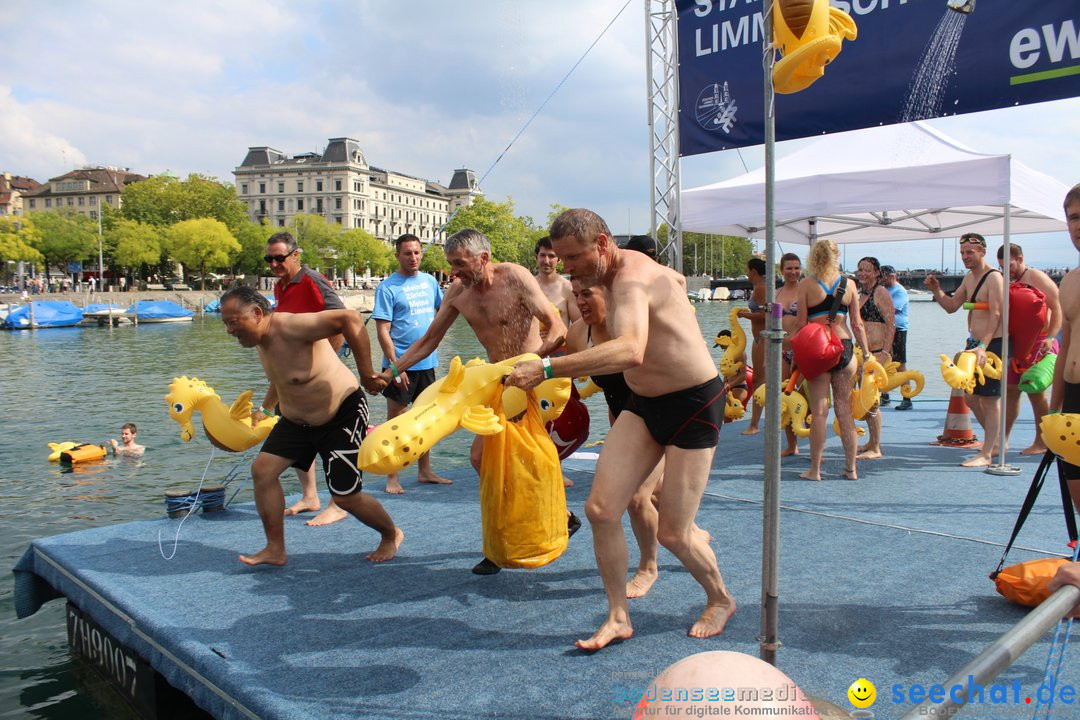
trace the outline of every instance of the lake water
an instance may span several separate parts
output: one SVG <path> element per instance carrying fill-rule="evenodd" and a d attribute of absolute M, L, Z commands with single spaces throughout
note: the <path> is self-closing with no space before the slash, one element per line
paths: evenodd
<path fill-rule="evenodd" d="M 239 347 L 214 315 L 186 324 L 111 328 L 95 327 L 0 333 L 0 408 L 9 434 L 0 448 L 0 496 L 6 505 L 0 517 L 0 562 L 11 569 L 34 538 L 162 515 L 164 488 L 197 484 L 210 455 L 210 445 L 201 435 L 189 445 L 181 443 L 178 426 L 168 416 L 164 395 L 173 376 L 196 375 L 212 386 L 227 403 L 250 387 L 258 400 L 266 385 L 255 351 Z M 117 704 L 100 705 L 101 687 L 72 661 L 67 648 L 63 601 L 53 601 L 29 619 L 15 620 L 11 574 L 0 585 L 0 718 L 80 719 L 124 714 Z M 925 397 L 946 398 L 949 390 L 940 377 L 938 353 L 960 350 L 967 332 L 963 312 L 950 316 L 932 303 L 912 303 L 908 366 L 926 374 Z M 142 461 L 112 460 L 67 473 L 47 461 L 48 443 L 68 440 L 102 443 L 116 436 L 125 421 L 139 426 L 138 441 L 149 448 Z M 470 329 L 460 318 L 442 344 L 440 376 L 454 354 L 466 359 L 482 354 Z M 471 434 L 461 431 L 436 446 L 433 456 L 435 469 L 467 466 Z M 730 304 L 720 302 L 696 305 L 702 335 L 710 347 L 717 330 L 728 327 Z M 608 425 L 601 395 L 587 401 L 593 419 L 591 441 L 602 439 Z M 217 452 L 207 478 L 221 478 L 236 464 L 237 458 Z M 385 402 L 372 400 L 372 423 L 385 418 Z M 250 501 L 251 491 L 247 480 L 236 501 Z M 298 492 L 294 474 L 289 473 L 286 492 Z M 373 478 L 368 486 L 378 490 L 382 482 Z"/>

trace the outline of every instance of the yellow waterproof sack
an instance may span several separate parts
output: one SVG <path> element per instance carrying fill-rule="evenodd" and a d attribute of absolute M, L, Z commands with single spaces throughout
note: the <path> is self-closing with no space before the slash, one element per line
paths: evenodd
<path fill-rule="evenodd" d="M 998 592 L 1006 598 L 1019 604 L 1030 607 L 1038 606 L 1051 595 L 1046 587 L 1061 566 L 1071 561 L 1065 558 L 1043 558 L 1022 562 L 1005 568 L 993 578 Z"/>
<path fill-rule="evenodd" d="M 505 421 L 501 394 L 495 394 L 493 410 L 506 429 L 502 432 L 485 437 L 480 472 L 480 493 L 484 555 L 501 568 L 536 568 L 554 561 L 566 550 L 568 538 L 566 500 L 558 454 L 540 416 L 536 400 L 530 395 L 525 414 L 518 423 Z"/>

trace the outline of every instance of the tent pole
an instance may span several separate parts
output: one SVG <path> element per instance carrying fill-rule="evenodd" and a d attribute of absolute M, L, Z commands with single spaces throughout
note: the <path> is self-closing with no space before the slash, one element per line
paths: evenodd
<path fill-rule="evenodd" d="M 1000 405 L 1000 418 L 998 442 L 1000 450 L 998 463 L 989 465 L 984 472 L 995 475 L 1019 475 L 1021 471 L 1019 467 L 1006 464 L 1005 458 L 1006 452 L 1007 402 L 1007 392 L 1008 372 L 1010 359 L 1008 330 L 1010 306 L 1009 299 L 1011 250 L 1010 245 L 1011 204 L 1007 201 L 1004 206 L 1003 221 L 1002 269 L 1003 279 L 1003 306 L 1001 322 L 1002 334 L 1002 369 Z"/>
<path fill-rule="evenodd" d="M 764 21 L 764 128 L 765 136 L 766 304 L 767 308 L 765 338 L 767 343 L 765 356 L 767 396 L 764 421 L 765 425 L 763 521 L 762 599 L 761 634 L 759 638 L 759 653 L 762 660 L 775 665 L 778 648 L 778 596 L 780 459 L 781 355 L 783 335 L 781 320 L 781 306 L 775 302 L 776 286 L 775 268 L 776 264 L 774 201 L 775 179 L 775 111 L 772 72 L 774 60 L 772 18 L 773 2 L 766 5 Z"/>

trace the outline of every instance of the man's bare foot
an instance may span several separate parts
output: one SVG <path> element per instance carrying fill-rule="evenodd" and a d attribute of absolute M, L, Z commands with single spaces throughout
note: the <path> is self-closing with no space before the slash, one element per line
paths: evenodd
<path fill-rule="evenodd" d="M 388 476 L 384 492 L 390 494 L 400 495 L 406 493 L 400 482 L 396 476 Z"/>
<path fill-rule="evenodd" d="M 638 568 L 633 578 L 626 584 L 626 598 L 637 598 L 645 596 L 658 578 L 658 570 L 643 571 Z"/>
<path fill-rule="evenodd" d="M 847 480 L 856 481 L 858 480 L 857 469 L 854 468 L 849 470 L 846 468 L 843 472 L 844 476 Z"/>
<path fill-rule="evenodd" d="M 977 455 L 959 464 L 963 467 L 988 467 L 991 463 L 991 459 L 981 455 Z"/>
<path fill-rule="evenodd" d="M 290 516 L 302 513 L 318 511 L 322 505 L 320 501 L 317 497 L 311 501 L 302 498 L 301 500 L 285 510 L 284 516 Z"/>
<path fill-rule="evenodd" d="M 574 482 L 570 479 L 564 476 L 563 481 L 564 487 L 572 487 L 574 486 Z"/>
<path fill-rule="evenodd" d="M 393 558 L 404 539 L 404 534 L 400 529 L 395 527 L 395 536 L 393 540 L 382 540 L 375 550 L 366 556 L 366 559 L 372 562 L 385 562 Z"/>
<path fill-rule="evenodd" d="M 1043 455 L 1047 449 L 1045 445 L 1035 443 L 1030 446 L 1020 451 L 1020 455 Z"/>
<path fill-rule="evenodd" d="M 800 478 L 813 481 L 820 481 L 821 479 L 819 471 L 807 470 L 799 475 Z"/>
<path fill-rule="evenodd" d="M 708 605 L 688 633 L 689 637 L 706 638 L 722 633 L 727 622 L 736 610 L 736 605 L 733 599 L 725 603 L 717 605 Z"/>
<path fill-rule="evenodd" d="M 785 448 L 781 453 L 781 457 L 785 457 L 789 456 L 798 455 L 799 451 L 797 445 L 789 448 Z"/>
<path fill-rule="evenodd" d="M 633 636 L 633 627 L 628 623 L 616 622 L 609 620 L 603 624 L 599 630 L 588 640 L 579 640 L 574 643 L 579 649 L 591 652 L 597 651 L 612 643 L 620 642 Z"/>
<path fill-rule="evenodd" d="M 856 455 L 857 459 L 879 459 L 883 457 L 883 455 L 880 449 L 872 450 L 864 449 L 860 449 L 860 452 Z"/>
<path fill-rule="evenodd" d="M 287 562 L 287 554 L 284 550 L 280 551 L 272 550 L 266 548 L 251 556 L 240 555 L 239 560 L 244 563 L 252 566 L 266 564 L 277 566 L 284 566 Z"/>
<path fill-rule="evenodd" d="M 323 526 L 335 523 L 345 518 L 348 514 L 332 502 L 329 506 L 313 518 L 304 523 L 309 526 Z"/>
<path fill-rule="evenodd" d="M 428 474 L 418 474 L 418 482 L 428 484 L 449 485 L 454 484 L 452 480 L 444 478 L 434 473 Z"/>
<path fill-rule="evenodd" d="M 761 430 L 757 427 L 750 426 L 746 430 L 742 431 L 741 435 L 751 435 L 758 434 Z"/>

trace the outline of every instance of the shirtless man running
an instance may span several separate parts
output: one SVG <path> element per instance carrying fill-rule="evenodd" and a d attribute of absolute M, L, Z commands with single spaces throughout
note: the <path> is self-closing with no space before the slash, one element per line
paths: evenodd
<path fill-rule="evenodd" d="M 932 293 L 936 302 L 950 314 L 963 307 L 964 302 L 987 302 L 987 310 L 972 309 L 968 312 L 969 349 L 974 352 L 979 366 L 984 366 L 988 349 L 1001 357 L 1003 285 L 1001 274 L 986 262 L 986 239 L 977 233 L 965 233 L 959 239 L 961 260 L 968 272 L 952 297 L 944 293 L 936 276 L 930 274 L 923 283 Z M 987 378 L 985 384 L 976 386 L 974 394 L 968 395 L 972 410 L 985 433 L 985 441 L 978 454 L 960 464 L 966 467 L 985 467 L 990 465 L 997 448 L 1000 431 L 1001 395 L 1001 381 Z"/>
<path fill-rule="evenodd" d="M 251 556 L 240 555 L 240 560 L 249 565 L 285 565 L 288 559 L 285 547 L 284 528 L 285 499 L 279 477 L 289 467 L 310 468 L 316 454 L 321 455 L 329 489 L 339 506 L 379 533 L 381 542 L 366 558 L 374 563 L 392 560 L 404 537 L 380 503 L 361 491 L 361 474 L 354 460 L 367 429 L 367 403 L 355 377 L 335 354 L 328 339 L 342 333 L 352 349 L 363 387 L 374 394 L 386 386 L 372 368 L 369 339 L 360 315 L 352 310 L 333 310 L 302 314 L 272 312 L 266 299 L 254 288 L 239 285 L 222 296 L 221 314 L 227 330 L 243 347 L 256 347 L 267 378 L 277 390 L 281 416 L 252 465 L 255 500 L 266 538 L 266 547 Z"/>
<path fill-rule="evenodd" d="M 706 591 L 707 606 L 688 633 L 701 638 L 720 634 L 737 604 L 725 586 L 706 533 L 696 528 L 695 518 L 708 478 L 725 406 L 723 383 L 701 334 L 681 275 L 639 253 L 619 251 L 605 221 L 590 210 L 578 209 L 563 212 L 550 227 L 553 246 L 571 276 L 594 279 L 606 290 L 610 340 L 575 354 L 550 360 L 519 363 L 506 382 L 528 390 L 550 376 L 574 377 L 622 372 L 633 394 L 603 444 L 586 510 L 592 525 L 596 557 L 608 602 L 608 617 L 590 639 L 577 641 L 578 648 L 593 651 L 633 635 L 626 599 L 627 547 L 621 519 L 632 497 L 661 458 L 665 458 L 667 479 L 660 494 L 657 539 L 685 565 Z"/>

